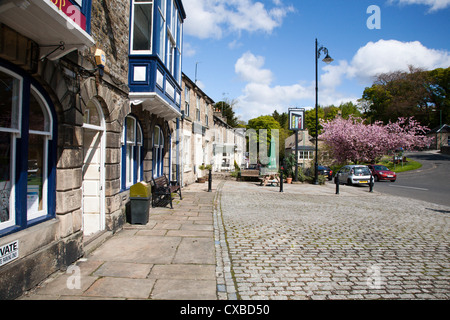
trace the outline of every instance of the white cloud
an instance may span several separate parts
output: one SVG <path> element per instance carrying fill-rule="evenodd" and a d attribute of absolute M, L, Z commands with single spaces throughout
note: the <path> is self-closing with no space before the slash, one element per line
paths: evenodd
<path fill-rule="evenodd" d="M 235 65 L 235 71 L 244 81 L 261 84 L 270 84 L 272 81 L 273 75 L 271 71 L 267 69 L 262 69 L 265 61 L 264 57 L 254 55 L 250 52 L 245 52 L 242 57 L 238 59 Z"/>
<path fill-rule="evenodd" d="M 245 31 L 250 32 L 262 31 L 270 34 L 275 28 L 280 26 L 285 16 L 290 12 L 294 11 L 293 6 L 284 6 L 280 0 L 273 1 L 274 7 L 269 9 L 261 2 L 250 0 L 183 0 L 187 15 L 187 17 L 184 27 L 185 33 L 202 39 L 211 38 L 219 39 L 223 37 L 224 33 Z"/>
<path fill-rule="evenodd" d="M 432 12 L 437 11 L 443 9 L 445 9 L 450 6 L 450 0 L 389 0 L 389 3 L 397 3 L 401 5 L 412 5 L 417 4 L 426 5 L 430 7 L 429 11 Z"/>
<path fill-rule="evenodd" d="M 352 79 L 355 78 L 363 83 L 370 84 L 378 74 L 396 71 L 408 71 L 410 66 L 430 70 L 441 67 L 446 67 L 450 66 L 450 56 L 449 52 L 427 48 L 417 41 L 411 42 L 402 42 L 395 40 L 380 40 L 377 42 L 370 42 L 358 50 L 350 63 L 346 61 L 340 61 L 338 65 L 328 65 L 323 68 L 326 72 L 321 79 L 328 87 L 338 86 L 342 81 L 344 77 Z"/>
<path fill-rule="evenodd" d="M 256 56 L 250 52 L 246 52 L 238 59 L 235 65 L 235 71 L 243 81 L 248 82 L 243 90 L 243 95 L 238 98 L 239 103 L 237 108 L 236 113 L 241 116 L 243 120 L 248 120 L 256 117 L 262 115 L 272 114 L 275 109 L 281 112 L 289 106 L 293 106 L 293 104 L 303 99 L 311 99 L 314 94 L 314 90 L 312 86 L 307 87 L 299 83 L 291 85 L 283 86 L 278 85 L 274 86 L 271 85 L 274 77 L 272 71 L 264 68 L 265 59 L 261 56 Z"/>
<path fill-rule="evenodd" d="M 183 55 L 186 57 L 191 57 L 195 55 L 196 53 L 196 51 L 194 47 L 189 43 L 185 42 L 183 45 Z"/>
<path fill-rule="evenodd" d="M 240 42 L 236 39 L 234 40 L 229 43 L 228 44 L 228 48 L 232 50 L 242 47 L 244 44 L 241 42 Z"/>
<path fill-rule="evenodd" d="M 323 73 L 320 79 L 319 88 L 319 105 L 338 105 L 342 102 L 355 101 L 361 97 L 362 91 L 352 94 L 344 93 L 338 88 L 345 81 L 359 81 L 361 85 L 369 86 L 373 83 L 374 77 L 381 73 L 397 71 L 408 71 L 410 65 L 427 70 L 450 66 L 450 52 L 426 48 L 419 41 L 411 42 L 402 42 L 395 40 L 381 40 L 377 42 L 369 42 L 358 50 L 350 62 L 342 60 L 323 67 Z M 288 107 L 302 107 L 313 106 L 315 99 L 315 86 L 314 81 L 307 83 L 300 82 L 285 86 L 273 85 L 274 74 L 270 69 L 264 68 L 264 57 L 254 55 L 250 52 L 246 52 L 236 62 L 235 71 L 246 84 L 241 95 L 238 99 L 239 103 L 236 111 L 245 121 L 261 115 L 270 114 L 276 109 L 280 112 L 287 111 Z"/>

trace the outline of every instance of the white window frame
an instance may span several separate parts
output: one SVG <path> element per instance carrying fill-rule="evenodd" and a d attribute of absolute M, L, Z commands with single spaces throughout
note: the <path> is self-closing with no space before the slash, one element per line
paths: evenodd
<path fill-rule="evenodd" d="M 125 122 L 122 134 L 122 144 L 125 148 L 125 163 L 122 165 L 125 165 L 125 177 L 121 177 L 125 179 L 125 188 L 128 189 L 135 184 L 134 179 L 134 174 L 137 170 L 137 182 L 141 182 L 142 169 L 141 160 L 143 141 L 143 134 L 142 129 L 139 123 L 135 117 L 131 115 L 129 115 L 125 118 Z M 128 127 L 126 123 L 128 118 L 133 120 L 134 131 L 134 136 L 130 138 L 130 137 L 126 136 L 126 129 L 127 131 Z M 138 132 L 140 136 L 140 140 L 138 140 Z M 134 151 L 136 147 L 136 158 Z M 125 142 L 125 135 L 127 140 Z M 122 173 L 122 167 L 121 170 Z"/>
<path fill-rule="evenodd" d="M 157 51 L 157 53 L 161 60 L 163 60 L 165 56 L 166 48 L 165 49 L 166 43 L 166 27 L 167 29 L 166 22 L 166 21 L 167 0 L 160 0 L 160 6 L 158 6 L 158 10 L 160 18 L 162 22 L 162 25 L 157 26 L 160 28 L 159 33 L 159 46 L 160 46 Z"/>
<path fill-rule="evenodd" d="M 153 177 L 156 178 L 162 176 L 164 172 L 164 155 L 163 153 L 165 140 L 164 135 L 164 133 L 159 125 L 155 125 L 153 132 L 152 142 L 153 144 L 153 154 L 157 157 L 152 159 L 154 171 L 153 169 Z M 159 132 L 158 135 L 158 141 L 156 141 L 155 136 L 155 131 L 158 127 Z"/>
<path fill-rule="evenodd" d="M 191 132 L 187 131 L 183 131 L 183 140 L 184 138 L 183 147 L 183 159 L 184 169 L 183 167 L 184 172 L 189 172 L 193 169 L 191 168 L 192 164 L 191 141 Z"/>
<path fill-rule="evenodd" d="M 10 160 L 10 174 L 11 172 L 10 183 L 11 187 L 9 199 L 9 221 L 0 222 L 0 230 L 2 230 L 14 226 L 16 223 L 15 201 L 15 180 L 16 164 L 15 166 L 16 142 L 17 136 L 11 133 L 10 137 L 11 141 Z"/>
<path fill-rule="evenodd" d="M 200 98 L 197 94 L 196 99 L 196 118 L 195 120 L 199 122 L 201 121 L 200 104 L 201 104 L 200 99 Z"/>
<path fill-rule="evenodd" d="M 190 93 L 191 89 L 187 86 L 185 86 L 185 116 L 188 117 L 189 117 L 190 113 Z"/>
<path fill-rule="evenodd" d="M 9 201 L 9 221 L 0 222 L 0 230 L 2 230 L 13 226 L 16 224 L 15 199 L 15 187 L 16 165 L 16 161 L 15 157 L 16 153 L 16 141 L 21 135 L 22 111 L 23 89 L 23 77 L 22 77 L 7 69 L 0 67 L 0 71 L 18 80 L 18 90 L 17 94 L 18 98 L 17 107 L 18 105 L 17 124 L 17 128 L 12 128 L 0 127 L 0 131 L 3 132 L 9 133 L 11 142 L 10 143 L 11 147 L 10 154 L 10 183 L 11 187 Z"/>
<path fill-rule="evenodd" d="M 155 5 L 153 0 L 150 0 L 141 2 L 137 2 L 133 0 L 131 4 L 132 8 L 131 19 L 130 27 L 131 31 L 130 38 L 130 53 L 139 55 L 140 54 L 152 54 L 154 46 L 153 40 L 154 22 L 154 9 Z M 152 6 L 151 15 L 151 19 L 150 42 L 150 49 L 148 50 L 135 50 L 134 47 L 134 34 L 135 6 L 138 5 L 147 5 L 149 4 L 153 5 Z"/>
<path fill-rule="evenodd" d="M 45 111 L 48 118 L 44 121 L 48 121 L 48 125 L 49 131 L 43 131 L 29 130 L 29 134 L 40 135 L 44 137 L 43 163 L 42 182 L 42 201 L 43 205 L 41 210 L 34 212 L 29 212 L 27 209 L 27 220 L 29 221 L 41 217 L 46 216 L 48 212 L 48 148 L 48 142 L 53 139 L 52 135 L 53 121 L 49 106 L 44 98 L 40 92 L 31 84 L 31 92 L 37 95 L 37 97 L 44 104 L 40 106 L 46 109 Z"/>
<path fill-rule="evenodd" d="M 175 78 L 175 70 L 176 50 L 176 44 L 170 32 L 168 32 L 167 43 L 167 51 L 166 66 L 172 76 Z"/>

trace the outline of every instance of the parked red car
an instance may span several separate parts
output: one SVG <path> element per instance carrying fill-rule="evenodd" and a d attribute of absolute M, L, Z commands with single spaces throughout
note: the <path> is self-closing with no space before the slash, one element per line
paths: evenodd
<path fill-rule="evenodd" d="M 372 173 L 375 179 L 375 181 L 386 180 L 393 182 L 395 182 L 397 177 L 396 173 L 389 170 L 386 166 L 382 165 L 368 165 L 368 166 Z"/>

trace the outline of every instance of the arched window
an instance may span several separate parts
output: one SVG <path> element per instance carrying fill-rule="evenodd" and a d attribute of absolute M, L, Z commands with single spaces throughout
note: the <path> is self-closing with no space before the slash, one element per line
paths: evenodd
<path fill-rule="evenodd" d="M 142 133 L 141 127 L 136 118 L 132 116 L 126 116 L 122 140 L 123 147 L 122 156 L 122 189 L 128 189 L 134 184 L 143 180 L 142 159 L 143 134 Z"/>
<path fill-rule="evenodd" d="M 19 230 L 54 216 L 55 182 L 55 142 L 53 136 L 55 126 L 50 102 L 26 74 L 20 75 L 6 68 L 0 67 L 0 233 L 4 234 Z"/>
<path fill-rule="evenodd" d="M 51 138 L 51 133 L 50 128 L 52 127 L 50 114 L 48 107 L 40 93 L 32 87 L 30 98 L 29 118 L 33 120 L 29 122 L 28 153 L 28 168 L 27 191 L 27 211 L 29 220 L 43 216 L 47 214 L 47 184 L 48 142 Z"/>
<path fill-rule="evenodd" d="M 153 177 L 159 177 L 163 175 L 164 173 L 164 136 L 163 132 L 159 126 L 155 126 L 153 133 Z"/>

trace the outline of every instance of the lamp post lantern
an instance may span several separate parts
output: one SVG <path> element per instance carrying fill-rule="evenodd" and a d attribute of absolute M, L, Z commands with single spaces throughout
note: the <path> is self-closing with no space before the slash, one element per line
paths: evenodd
<path fill-rule="evenodd" d="M 315 94 L 316 100 L 315 104 L 316 118 L 316 126 L 315 149 L 315 171 L 314 184 L 318 186 L 318 122 L 319 124 L 318 117 L 318 61 L 322 51 L 325 55 L 325 57 L 322 61 L 328 64 L 334 61 L 328 54 L 328 49 L 323 46 L 318 47 L 318 41 L 316 37 L 315 44 L 315 75 L 316 79 Z"/>

